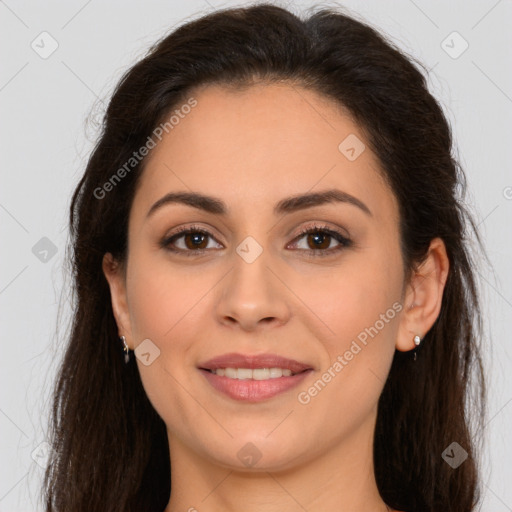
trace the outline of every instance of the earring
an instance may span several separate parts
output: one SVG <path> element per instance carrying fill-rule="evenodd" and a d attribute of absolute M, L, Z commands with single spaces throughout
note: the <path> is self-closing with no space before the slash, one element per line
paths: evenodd
<path fill-rule="evenodd" d="M 417 348 L 420 345 L 421 341 L 421 339 L 419 335 L 415 335 L 414 338 L 414 342 Z M 417 357 L 417 354 L 415 349 L 414 352 L 414 356 L 413 360 L 416 361 Z"/>
<path fill-rule="evenodd" d="M 125 364 L 127 364 L 129 361 L 130 356 L 129 355 L 129 348 L 127 342 L 126 344 L 126 340 L 125 336 L 121 336 L 119 339 L 123 344 L 123 349 L 125 354 L 124 357 Z"/>

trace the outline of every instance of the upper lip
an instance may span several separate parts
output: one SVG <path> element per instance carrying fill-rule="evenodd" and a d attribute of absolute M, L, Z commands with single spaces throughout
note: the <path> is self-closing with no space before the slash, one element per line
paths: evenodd
<path fill-rule="evenodd" d="M 246 368 L 250 369 L 269 368 L 275 368 L 288 369 L 295 373 L 299 373 L 305 370 L 312 369 L 310 365 L 274 354 L 247 355 L 236 353 L 227 353 L 209 360 L 198 365 L 200 369 L 215 370 L 221 368 Z"/>

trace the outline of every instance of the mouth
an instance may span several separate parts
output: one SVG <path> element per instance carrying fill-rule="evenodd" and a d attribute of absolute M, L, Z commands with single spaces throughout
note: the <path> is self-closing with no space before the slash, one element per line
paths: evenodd
<path fill-rule="evenodd" d="M 198 368 L 206 378 L 213 388 L 232 399 L 253 402 L 257 402 L 269 399 L 298 385 L 306 376 L 314 371 L 311 365 L 272 354 L 256 355 L 246 355 L 231 353 L 210 360 L 200 364 Z"/>

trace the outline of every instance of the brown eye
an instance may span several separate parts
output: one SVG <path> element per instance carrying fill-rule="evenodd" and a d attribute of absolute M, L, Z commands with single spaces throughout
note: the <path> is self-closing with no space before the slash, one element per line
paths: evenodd
<path fill-rule="evenodd" d="M 351 240 L 344 236 L 340 233 L 324 226 L 313 226 L 302 231 L 298 237 L 294 240 L 306 239 L 304 243 L 305 247 L 300 247 L 300 243 L 296 241 L 295 245 L 301 250 L 303 250 L 313 256 L 320 256 L 329 255 L 348 247 L 352 244 Z M 332 246 L 332 242 L 335 242 L 334 247 Z"/>
<path fill-rule="evenodd" d="M 188 227 L 179 230 L 178 232 L 162 240 L 161 247 L 173 252 L 187 255 L 194 255 L 194 253 L 201 253 L 208 249 L 209 238 L 213 240 L 213 236 L 208 232 L 200 228 Z"/>

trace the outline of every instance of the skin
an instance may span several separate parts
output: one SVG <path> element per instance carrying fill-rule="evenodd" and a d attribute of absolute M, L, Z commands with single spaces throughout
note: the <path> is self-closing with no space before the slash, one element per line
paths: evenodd
<path fill-rule="evenodd" d="M 136 359 L 145 391 L 167 426 L 172 472 L 172 494 L 165 512 L 194 511 L 292 512 L 306 510 L 387 511 L 375 482 L 372 451 L 377 405 L 396 350 L 412 350 L 416 333 L 423 338 L 438 316 L 449 263 L 442 240 L 433 240 L 425 263 L 406 280 L 399 244 L 398 206 L 394 195 L 381 178 L 377 159 L 368 147 L 352 162 L 337 147 L 350 133 L 365 141 L 362 130 L 330 100 L 290 83 L 256 85 L 238 92 L 214 85 L 193 91 L 198 105 L 168 133 L 150 153 L 130 212 L 127 261 L 121 264 L 106 253 L 102 267 L 110 286 L 113 308 L 120 335 L 124 335 L 132 350 L 148 337 L 161 352 L 149 366 Z M 198 369 L 199 363 L 230 351 L 251 354 L 274 353 L 310 364 L 315 369 L 299 387 L 257 404 L 235 401 L 217 392 Z M 297 399 L 298 392 L 308 390 L 366 328 L 373 325 L 396 302 L 402 308 L 306 405 Z M 371 216 L 350 203 L 332 202 L 277 216 L 272 207 L 285 197 L 335 188 L 350 193 L 368 206 Z M 200 192 L 223 200 L 230 211 L 224 217 L 181 204 L 167 204 L 147 217 L 150 207 L 168 192 Z M 200 245 L 206 251 L 189 257 L 161 248 L 160 241 L 180 227 L 193 224 L 212 233 Z M 354 244 L 344 247 L 332 237 L 318 249 L 308 235 L 298 236 L 302 227 L 323 224 L 351 239 Z M 246 262 L 235 250 L 247 236 L 253 237 L 264 250 L 253 263 Z M 249 468 L 236 455 L 248 443 L 255 445 L 262 458 Z M 192 253 L 195 240 L 181 236 L 173 246 Z M 322 257 L 309 254 L 342 246 L 341 250 Z"/>

